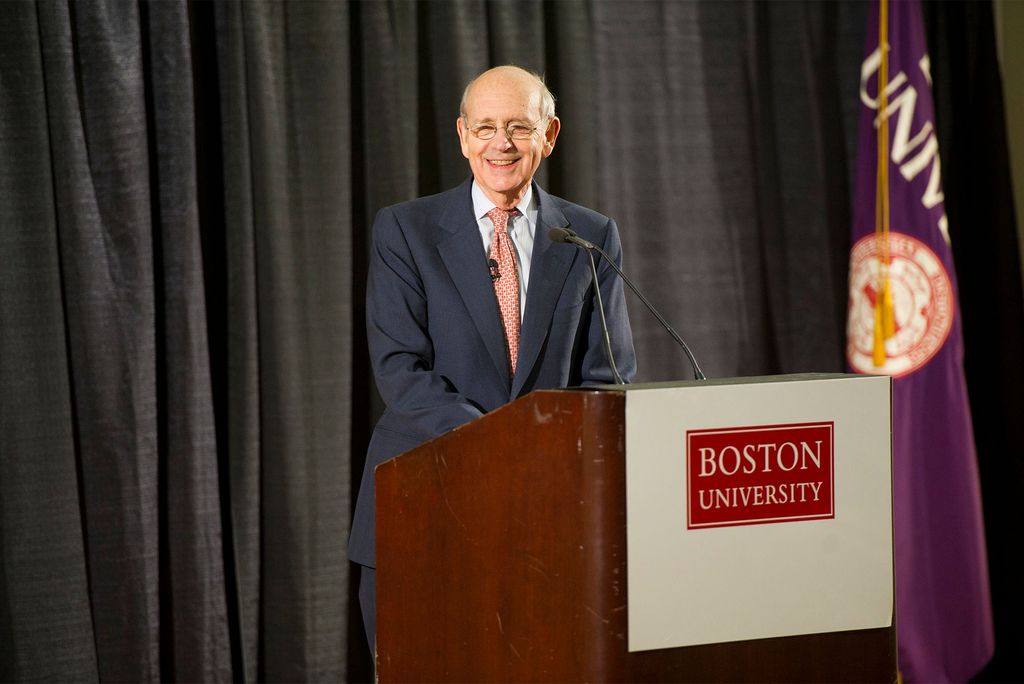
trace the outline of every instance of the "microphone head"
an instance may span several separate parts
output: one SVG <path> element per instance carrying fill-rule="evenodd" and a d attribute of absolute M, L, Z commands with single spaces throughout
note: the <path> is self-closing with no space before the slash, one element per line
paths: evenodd
<path fill-rule="evenodd" d="M 555 227 L 548 231 L 548 236 L 552 241 L 565 243 L 570 242 L 570 238 L 574 235 L 571 231 L 559 227 Z"/>

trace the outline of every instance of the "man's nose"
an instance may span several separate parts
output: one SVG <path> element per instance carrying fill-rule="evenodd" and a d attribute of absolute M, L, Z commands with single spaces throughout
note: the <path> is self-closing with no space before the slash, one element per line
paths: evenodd
<path fill-rule="evenodd" d="M 504 130 L 499 130 L 493 139 L 492 142 L 497 149 L 503 151 L 507 151 L 515 146 L 512 140 Z"/>

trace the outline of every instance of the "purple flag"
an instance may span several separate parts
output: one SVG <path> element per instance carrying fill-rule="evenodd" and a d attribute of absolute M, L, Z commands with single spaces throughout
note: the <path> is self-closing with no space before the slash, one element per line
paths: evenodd
<path fill-rule="evenodd" d="M 852 371 L 893 375 L 893 444 L 896 593 L 899 666 L 906 682 L 966 681 L 978 672 L 993 654 L 994 642 L 977 465 L 962 363 L 963 349 L 955 273 L 946 225 L 928 57 L 919 2 L 895 0 L 888 2 L 887 42 L 890 47 L 887 66 L 888 176 L 890 214 L 888 240 L 876 234 L 879 84 L 879 3 L 873 3 L 868 22 L 866 56 L 861 69 L 859 142 L 851 252 L 847 358 Z M 887 331 L 875 309 L 888 280 L 894 323 Z"/>

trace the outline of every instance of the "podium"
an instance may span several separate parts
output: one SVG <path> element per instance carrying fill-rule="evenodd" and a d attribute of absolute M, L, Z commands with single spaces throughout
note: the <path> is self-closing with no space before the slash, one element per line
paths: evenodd
<path fill-rule="evenodd" d="M 615 387 L 606 390 L 540 390 L 380 465 L 376 471 L 377 531 L 377 674 L 380 682 L 503 681 L 810 681 L 896 682 L 896 648 L 892 593 L 891 480 L 888 378 L 821 374 Z M 827 493 L 790 483 L 765 484 L 770 477 L 819 477 L 826 461 L 834 483 Z M 808 440 L 801 453 L 795 433 L 809 428 L 835 437 L 821 456 L 823 438 Z M 728 439 L 755 439 L 746 446 L 728 447 Z M 761 503 L 759 509 L 742 509 L 740 500 Z M 674 500 L 661 503 L 659 489 Z"/>

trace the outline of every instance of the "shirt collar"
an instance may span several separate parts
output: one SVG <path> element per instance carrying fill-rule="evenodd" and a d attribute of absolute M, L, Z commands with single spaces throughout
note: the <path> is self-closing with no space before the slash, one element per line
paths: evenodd
<path fill-rule="evenodd" d="M 489 199 L 474 178 L 472 184 L 472 188 L 471 192 L 475 216 L 478 220 L 484 218 L 490 210 L 497 206 Z M 522 215 L 526 216 L 532 225 L 535 220 L 536 211 L 535 200 L 531 182 L 528 186 L 523 196 L 516 206 Z"/>

